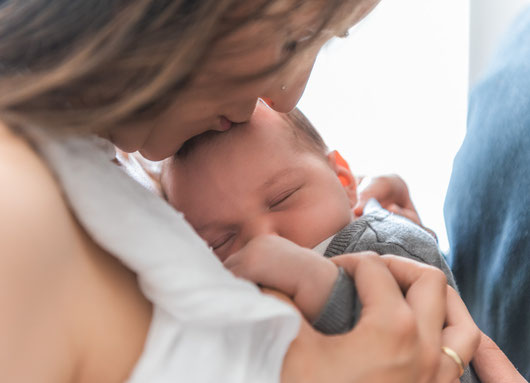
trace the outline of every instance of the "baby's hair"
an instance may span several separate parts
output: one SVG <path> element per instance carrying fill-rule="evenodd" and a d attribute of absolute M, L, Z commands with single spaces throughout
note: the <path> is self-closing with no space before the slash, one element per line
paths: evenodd
<path fill-rule="evenodd" d="M 319 154 L 326 155 L 328 151 L 328 148 L 323 139 L 315 127 L 301 111 L 297 107 L 287 114 L 280 114 L 292 129 L 291 132 L 293 133 L 296 143 L 301 145 L 303 149 L 311 150 Z"/>
<path fill-rule="evenodd" d="M 324 156 L 328 153 L 328 149 L 324 141 L 321 136 L 313 125 L 298 108 L 296 108 L 288 113 L 280 113 L 280 115 L 287 124 L 293 136 L 294 142 L 302 149 L 311 151 Z M 175 155 L 175 159 L 184 160 L 200 146 L 204 146 L 213 141 L 221 135 L 229 139 L 230 131 L 226 132 L 212 131 L 207 131 L 186 141 Z M 241 124 L 237 124 L 232 129 L 239 129 Z"/>

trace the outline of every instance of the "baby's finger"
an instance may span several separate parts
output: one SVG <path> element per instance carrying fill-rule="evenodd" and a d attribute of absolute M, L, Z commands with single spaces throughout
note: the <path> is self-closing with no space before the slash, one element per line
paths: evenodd
<path fill-rule="evenodd" d="M 224 267 L 231 271 L 235 276 L 249 280 L 258 283 L 261 281 L 256 280 L 254 273 L 254 267 L 251 267 L 251 262 L 245 261 L 245 251 L 244 249 L 234 253 L 225 259 L 223 262 Z"/>
<path fill-rule="evenodd" d="M 230 270 L 237 264 L 239 263 L 240 256 L 240 252 L 235 252 L 226 258 L 223 262 L 224 267 Z"/>

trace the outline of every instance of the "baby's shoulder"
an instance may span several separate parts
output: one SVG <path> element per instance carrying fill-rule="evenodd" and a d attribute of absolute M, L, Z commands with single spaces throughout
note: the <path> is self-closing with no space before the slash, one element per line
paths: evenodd
<path fill-rule="evenodd" d="M 374 211 L 362 218 L 366 223 L 367 227 L 372 231 L 378 242 L 387 242 L 397 244 L 407 248 L 412 247 L 416 244 L 423 246 L 429 246 L 438 248 L 437 243 L 433 236 L 421 227 L 408 219 L 399 215 L 390 212 L 382 208 Z"/>
<path fill-rule="evenodd" d="M 380 254 L 395 254 L 430 264 L 439 267 L 441 266 L 441 255 L 436 240 L 426 231 L 422 228 L 406 218 L 394 214 L 380 208 L 373 211 L 359 219 L 357 224 L 363 226 L 362 235 L 359 236 L 355 244 L 355 251 L 363 251 L 367 250 L 374 251 Z"/>

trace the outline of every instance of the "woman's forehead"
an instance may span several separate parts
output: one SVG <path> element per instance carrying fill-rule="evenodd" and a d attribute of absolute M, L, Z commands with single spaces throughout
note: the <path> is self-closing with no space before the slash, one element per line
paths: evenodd
<path fill-rule="evenodd" d="M 366 9 L 370 9 L 380 0 L 363 0 L 333 1 L 339 5 L 337 10 L 330 9 L 327 1 L 317 0 L 277 0 L 270 2 L 254 20 L 248 21 L 246 17 L 239 16 L 228 17 L 226 21 L 231 24 L 242 24 L 223 37 L 213 46 L 209 56 L 214 60 L 223 61 L 229 61 L 235 57 L 248 56 L 273 46 L 282 47 L 291 40 L 296 41 L 313 33 L 316 34 L 315 43 L 323 39 L 327 40 L 333 36 L 342 34 L 356 23 L 364 16 Z M 255 1 L 249 1 L 249 5 Z"/>
<path fill-rule="evenodd" d="M 213 79 L 232 76 L 250 76 L 263 72 L 281 62 L 289 52 L 284 49 L 290 41 L 296 41 L 318 29 L 320 20 L 317 13 L 311 12 L 309 7 L 301 7 L 284 14 L 277 13 L 246 24 L 235 30 L 227 36 L 217 42 L 213 47 L 201 71 Z"/>
<path fill-rule="evenodd" d="M 290 53 L 294 62 L 304 55 L 303 49 L 294 53 L 285 50 L 289 43 L 307 39 L 308 36 L 312 37 L 309 47 L 313 44 L 318 47 L 334 36 L 343 34 L 363 17 L 380 0 L 359 0 L 339 1 L 341 7 L 346 13 L 337 11 L 331 17 L 323 15 L 330 5 L 322 0 L 276 0 L 269 3 L 263 10 L 261 16 L 249 21 L 240 15 L 241 20 L 245 21 L 242 26 L 238 27 L 220 39 L 214 44 L 197 73 L 195 85 L 203 85 L 207 88 L 225 83 L 232 84 L 234 80 L 250 78 L 259 78 L 261 73 L 271 73 L 271 68 L 280 67 L 282 63 Z M 237 24 L 238 14 L 229 17 L 225 22 Z M 254 0 L 244 4 L 255 4 Z"/>

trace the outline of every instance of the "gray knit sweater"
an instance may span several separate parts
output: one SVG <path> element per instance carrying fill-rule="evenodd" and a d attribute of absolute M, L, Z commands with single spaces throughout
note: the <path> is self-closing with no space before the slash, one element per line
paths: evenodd
<path fill-rule="evenodd" d="M 392 254 L 405 257 L 437 267 L 443 271 L 447 277 L 448 284 L 456 288 L 453 276 L 433 237 L 421 228 L 407 219 L 380 208 L 374 210 L 348 225 L 335 235 L 325 251 L 324 256 L 331 257 L 342 254 L 366 251 L 373 251 L 379 254 Z M 347 332 L 352 329 L 360 316 L 361 304 L 357 297 L 354 281 L 340 268 L 338 278 L 326 303 L 313 324 L 316 329 L 327 334 L 335 334 Z M 480 382 L 474 373 L 468 367 L 461 379 L 461 383 L 469 383 Z"/>

